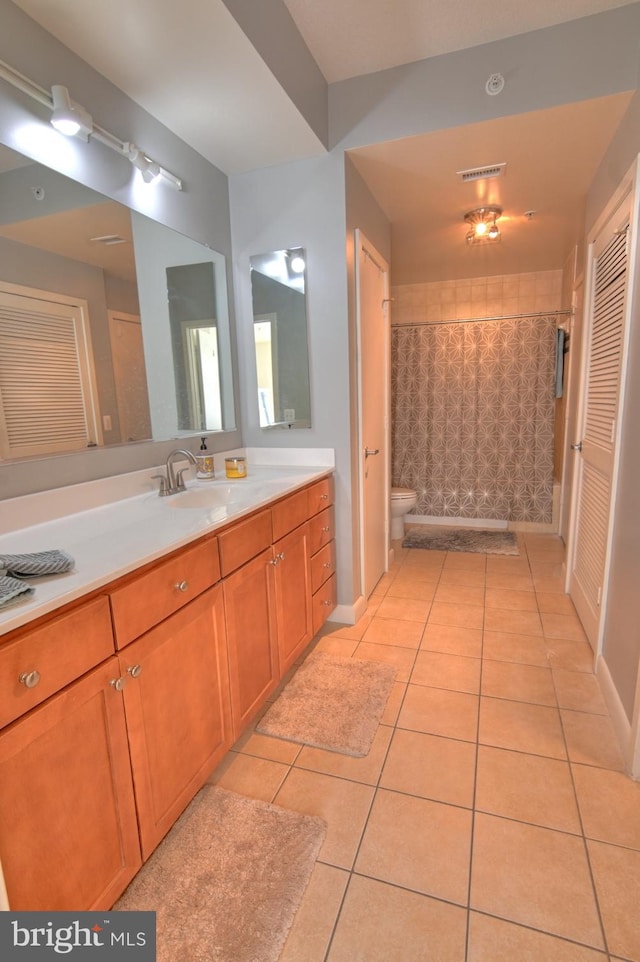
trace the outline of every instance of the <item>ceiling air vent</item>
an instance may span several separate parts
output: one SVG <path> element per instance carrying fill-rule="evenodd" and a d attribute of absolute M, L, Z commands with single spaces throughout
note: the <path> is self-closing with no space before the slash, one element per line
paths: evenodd
<path fill-rule="evenodd" d="M 474 181 L 481 179 L 496 178 L 504 175 L 506 166 L 506 162 L 490 166 L 468 169 L 455 172 L 461 177 L 463 182 Z"/>
<path fill-rule="evenodd" d="M 108 246 L 126 243 L 126 239 L 118 235 L 103 235 L 90 238 L 90 242 L 97 243 Z"/>

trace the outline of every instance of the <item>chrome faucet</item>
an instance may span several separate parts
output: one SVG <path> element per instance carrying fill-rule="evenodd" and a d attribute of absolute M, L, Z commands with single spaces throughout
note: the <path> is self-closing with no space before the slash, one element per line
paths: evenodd
<path fill-rule="evenodd" d="M 159 494 L 161 497 L 174 494 L 185 489 L 185 485 L 183 475 L 187 468 L 182 468 L 174 473 L 174 461 L 178 459 L 187 459 L 193 466 L 197 465 L 197 461 L 194 455 L 189 451 L 185 449 L 175 449 L 168 455 L 166 463 L 166 475 L 154 475 L 153 478 L 160 480 Z"/>

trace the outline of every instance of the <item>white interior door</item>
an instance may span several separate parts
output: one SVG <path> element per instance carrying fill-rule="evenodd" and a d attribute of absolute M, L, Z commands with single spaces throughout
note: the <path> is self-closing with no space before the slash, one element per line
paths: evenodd
<path fill-rule="evenodd" d="M 360 231 L 356 231 L 356 268 L 359 399 L 360 501 L 362 592 L 365 598 L 369 597 L 388 566 L 390 481 L 389 422 L 390 392 L 390 338 L 388 308 L 388 265 Z"/>
<path fill-rule="evenodd" d="M 138 316 L 120 312 L 109 312 L 109 326 L 118 413 L 122 441 L 130 441 L 150 439 L 152 435 L 149 408 L 141 323 Z"/>
<path fill-rule="evenodd" d="M 592 647 L 597 654 L 601 644 L 601 617 L 605 602 L 606 577 L 613 505 L 618 426 L 621 410 L 621 384 L 627 323 L 628 251 L 631 198 L 629 192 L 599 231 L 591 245 L 587 274 L 586 337 L 580 436 L 573 442 L 577 457 L 569 590 Z"/>

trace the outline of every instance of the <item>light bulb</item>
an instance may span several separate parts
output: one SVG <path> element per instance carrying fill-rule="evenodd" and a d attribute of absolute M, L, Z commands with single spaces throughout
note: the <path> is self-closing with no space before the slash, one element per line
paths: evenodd
<path fill-rule="evenodd" d="M 477 236 L 484 236 L 487 231 L 487 225 L 483 220 L 475 225 L 475 232 Z"/>

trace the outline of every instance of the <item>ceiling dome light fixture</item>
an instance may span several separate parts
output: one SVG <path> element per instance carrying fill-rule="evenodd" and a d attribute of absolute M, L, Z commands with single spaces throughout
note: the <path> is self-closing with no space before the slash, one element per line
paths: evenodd
<path fill-rule="evenodd" d="M 488 206 L 475 209 L 464 214 L 464 219 L 470 228 L 466 236 L 467 243 L 471 244 L 493 242 L 498 241 L 500 237 L 500 231 L 496 221 L 502 216 L 502 208 L 495 206 Z"/>

